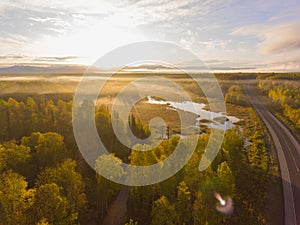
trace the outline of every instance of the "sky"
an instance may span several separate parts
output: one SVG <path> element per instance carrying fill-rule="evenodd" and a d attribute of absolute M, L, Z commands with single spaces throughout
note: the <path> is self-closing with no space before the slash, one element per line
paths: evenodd
<path fill-rule="evenodd" d="M 233 69 L 237 71 L 251 70 L 270 71 L 300 71 L 300 0 L 162 0 L 63 0 L 0 0 L 0 67 L 18 64 L 74 64 L 91 65 L 100 57 L 118 47 L 135 42 L 152 40 L 172 42 L 191 51 L 195 54 L 210 67 L 221 70 L 229 70 Z"/>

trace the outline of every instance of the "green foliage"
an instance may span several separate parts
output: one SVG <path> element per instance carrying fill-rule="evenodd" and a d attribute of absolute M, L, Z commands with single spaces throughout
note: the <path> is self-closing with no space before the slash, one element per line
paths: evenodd
<path fill-rule="evenodd" d="M 281 108 L 276 108 L 279 113 L 283 119 L 287 121 L 291 126 L 293 128 L 300 134 L 300 96 L 299 87 L 300 89 L 299 81 L 275 80 L 263 80 L 259 82 L 258 86 L 260 90 L 267 94 L 269 98 L 271 98 L 273 102 L 279 104 Z M 299 80 L 299 75 L 297 79 Z"/>
<path fill-rule="evenodd" d="M 226 161 L 224 162 L 222 162 L 218 167 L 215 178 L 216 188 L 215 190 L 225 196 L 228 195 L 232 197 L 234 197 L 235 187 L 235 182 L 233 174 Z"/>
<path fill-rule="evenodd" d="M 238 73 L 216 73 L 215 75 L 218 79 L 223 80 L 243 80 L 254 79 L 256 78 L 258 74 L 252 73 L 236 72 Z"/>
<path fill-rule="evenodd" d="M 32 153 L 37 164 L 40 169 L 57 165 L 59 163 L 60 163 L 67 157 L 68 153 L 65 145 L 63 136 L 62 136 L 57 133 L 50 132 L 42 134 L 43 133 L 36 132 L 32 134 L 28 137 L 23 137 L 21 141 L 22 145 L 30 147 Z"/>
<path fill-rule="evenodd" d="M 11 171 L 3 173 L 0 177 L 0 208 L 1 212 L 0 215 L 3 215 L 5 224 L 9 225 L 22 224 L 27 224 L 27 212 L 28 208 L 30 208 L 33 203 L 34 199 L 34 190 L 27 190 L 27 183 L 24 178 L 20 175 Z"/>
<path fill-rule="evenodd" d="M 1 122 L 0 131 L 0 140 L 9 140 L 11 135 L 10 134 L 10 122 L 9 118 L 8 103 L 2 99 L 0 99 L 0 118 Z"/>
<path fill-rule="evenodd" d="M 133 115 L 131 115 L 129 121 L 130 127 L 133 133 L 136 137 L 140 139 L 144 139 L 146 138 L 150 135 L 150 131 L 148 126 L 143 125 L 141 121 Z"/>
<path fill-rule="evenodd" d="M 110 174 L 110 179 L 118 179 L 116 180 L 122 179 L 122 178 L 125 173 L 122 167 L 122 162 L 119 158 L 112 154 L 108 155 L 101 155 L 96 161 L 95 165 L 95 169 L 98 174 Z"/>
<path fill-rule="evenodd" d="M 177 198 L 175 202 L 175 209 L 177 216 L 177 220 L 176 224 L 190 224 L 192 219 L 192 213 L 191 196 L 191 192 L 190 192 L 188 187 L 183 180 L 182 182 L 180 182 L 177 188 L 178 190 L 177 194 Z"/>
<path fill-rule="evenodd" d="M 131 218 L 128 223 L 124 224 L 127 225 L 138 225 L 138 222 L 134 222 Z"/>
<path fill-rule="evenodd" d="M 48 219 L 43 218 L 36 224 L 39 225 L 50 225 L 47 220 Z"/>
<path fill-rule="evenodd" d="M 111 174 L 111 179 L 121 179 L 125 172 L 124 171 L 121 164 L 122 162 L 120 159 L 113 154 L 109 154 L 111 155 L 103 155 L 98 158 L 95 163 L 95 169 L 97 173 L 96 176 L 97 185 L 96 188 L 96 192 L 97 204 L 100 215 L 103 217 L 105 211 L 108 207 L 108 205 L 114 198 L 121 189 L 120 185 L 110 181 L 103 177 L 98 174 Z"/>
<path fill-rule="evenodd" d="M 248 98 L 244 95 L 242 88 L 240 85 L 234 85 L 229 88 L 227 93 L 225 97 L 225 99 L 226 103 L 230 103 L 232 104 L 245 106 L 249 106 L 249 102 Z"/>
<path fill-rule="evenodd" d="M 59 185 L 58 186 L 63 197 L 65 197 L 69 208 L 66 208 L 66 212 L 68 216 L 76 220 L 80 219 L 83 215 L 85 210 L 86 204 L 86 197 L 84 193 L 84 189 L 85 187 L 84 182 L 80 174 L 76 170 L 76 162 L 72 160 L 68 159 L 59 165 L 55 168 L 48 168 L 41 172 L 36 183 L 36 187 L 40 187 L 44 185 L 51 184 Z"/>
<path fill-rule="evenodd" d="M 193 204 L 193 209 L 192 213 L 193 219 L 193 224 L 196 225 L 209 225 L 208 220 L 212 215 L 211 215 L 212 213 L 215 217 L 215 212 L 210 210 L 208 210 L 207 206 L 204 201 L 203 194 L 200 192 L 198 192 L 196 196 L 196 198 Z M 216 215 L 216 216 L 220 216 L 218 215 Z"/>
<path fill-rule="evenodd" d="M 273 80 L 299 80 L 300 78 L 300 73 L 260 73 L 257 77 L 257 79 L 262 80 L 260 79 Z"/>
<path fill-rule="evenodd" d="M 65 156 L 58 155 L 66 150 L 64 144 L 62 136 L 55 133 L 48 133 L 44 134 L 38 133 L 34 133 L 29 137 L 24 137 L 20 146 L 13 142 L 7 142 L 0 146 L 1 177 L 0 188 L 0 215 L 2 215 L 6 224 L 20 224 L 24 225 L 39 224 L 76 224 L 81 221 L 85 213 L 86 206 L 85 185 L 81 175 L 75 170 L 76 162 L 67 158 L 63 163 L 57 165 Z M 36 188 L 27 190 L 27 183 L 24 177 L 14 172 L 19 172 L 28 176 L 32 179 L 36 179 L 36 175 L 38 171 L 32 171 L 30 165 L 35 163 L 41 165 L 41 169 L 46 167 L 46 165 L 51 166 L 42 171 L 38 177 L 36 183 Z M 42 153 L 44 150 L 47 154 Z M 46 161 L 48 156 L 49 162 Z M 60 153 L 55 154 L 56 151 Z"/>
<path fill-rule="evenodd" d="M 205 172 L 199 172 L 198 168 L 200 160 L 206 147 L 209 135 L 202 135 L 199 139 L 197 147 L 193 156 L 183 170 L 168 180 L 159 184 L 141 188 L 137 187 L 130 188 L 130 209 L 134 212 L 131 217 L 138 218 L 143 223 L 147 224 L 147 218 L 152 217 L 151 224 L 171 223 L 172 224 L 234 224 L 265 224 L 265 217 L 263 214 L 266 204 L 268 189 L 270 182 L 269 175 L 270 167 L 269 165 L 270 157 L 265 150 L 265 146 L 259 145 L 265 136 L 265 129 L 256 118 L 254 119 L 258 121 L 247 134 L 248 139 L 253 134 L 257 140 L 258 153 L 263 158 L 255 157 L 260 159 L 250 161 L 244 147 L 244 138 L 239 128 L 237 127 L 227 131 L 221 149 L 214 162 Z M 141 164 L 150 162 L 153 163 L 160 161 L 176 147 L 176 142 L 171 139 L 162 141 L 163 148 L 157 147 L 158 151 L 148 152 L 146 157 L 139 153 L 132 151 L 131 158 L 132 162 Z M 231 217 L 223 216 L 214 209 L 217 202 L 214 196 L 214 192 L 218 192 L 223 196 L 231 196 L 236 204 L 235 209 L 237 212 Z M 152 206 L 151 215 L 147 214 L 151 200 L 153 202 Z M 177 193 L 172 192 L 177 187 Z M 249 123 L 255 123 L 249 119 Z"/>
<path fill-rule="evenodd" d="M 88 224 L 94 220 L 98 221 L 103 217 L 110 204 L 124 187 L 94 173 L 84 161 L 77 151 L 71 127 L 71 114 L 72 102 L 45 99 L 39 101 L 29 98 L 22 102 L 11 98 L 6 101 L 0 100 L 0 133 L 0 171 L 1 175 L 0 186 L 0 223 L 29 225 L 36 224 L 43 225 Z M 221 150 L 212 164 L 205 171 L 200 172 L 198 167 L 209 138 L 209 133 L 200 136 L 195 152 L 185 167 L 175 175 L 164 182 L 143 187 L 130 187 L 130 193 L 128 205 L 128 216 L 137 220 L 142 224 L 173 224 L 177 225 L 204 224 L 265 224 L 265 214 L 267 195 L 270 180 L 269 173 L 273 169 L 274 163 L 268 153 L 264 140 L 266 134 L 264 127 L 253 110 L 249 109 L 249 119 L 245 123 L 242 134 L 238 127 L 227 131 Z M 162 161 L 174 151 L 179 141 L 179 137 L 174 136 L 167 140 L 163 140 L 160 145 L 150 151 L 143 152 L 129 149 L 121 144 L 114 134 L 111 123 L 112 119 L 109 110 L 102 105 L 96 109 L 95 121 L 100 136 L 111 155 L 104 155 L 95 160 L 95 167 L 98 172 L 106 170 L 115 177 L 122 178 L 124 174 L 121 162 L 130 163 L 137 166 L 148 165 L 159 162 L 164 170 L 171 167 Z M 219 214 L 215 209 L 217 201 L 214 196 L 214 192 L 219 192 L 223 196 L 230 195 L 235 203 L 235 213 L 230 217 Z M 234 104 L 247 105 L 248 101 L 239 86 L 233 86 L 228 90 L 227 100 Z M 134 116 L 130 116 L 129 127 L 138 138 L 147 138 L 150 130 Z M 285 97 L 278 98 L 278 102 L 290 102 L 291 111 L 297 103 L 287 96 L 294 95 L 290 92 L 281 92 Z M 113 122 L 126 133 L 128 126 L 114 114 Z M 251 141 L 252 145 L 244 146 L 244 137 Z M 189 139 L 185 139 L 183 144 L 186 149 L 190 143 Z M 136 144 L 135 149 L 141 149 L 148 146 Z M 84 102 L 81 107 L 88 106 L 92 102 Z M 127 224 L 135 225 L 138 223 L 131 220 Z M 27 189 L 27 179 L 32 189 Z M 15 138 L 16 141 L 4 142 Z"/>
<path fill-rule="evenodd" d="M 151 216 L 152 218 L 151 225 L 158 225 L 156 224 L 165 225 L 174 225 L 177 220 L 174 205 L 172 205 L 164 195 L 154 202 L 153 203 L 152 211 Z"/>
<path fill-rule="evenodd" d="M 39 102 L 37 102 L 33 99 L 29 97 L 25 102 L 20 101 L 10 98 L 6 101 L 0 99 L 0 124 L 3 124 L 0 129 L 0 141 L 7 141 L 13 139 L 20 140 L 23 136 L 27 136 L 36 131 L 45 132 L 49 131 L 58 132 L 62 134 L 67 137 L 71 134 L 69 128 L 71 124 L 72 118 L 72 103 L 59 100 L 55 103 L 51 100 L 42 100 Z"/>
<path fill-rule="evenodd" d="M 73 215 L 68 214 L 68 210 L 69 206 L 66 198 L 61 193 L 61 189 L 58 185 L 54 183 L 45 184 L 38 187 L 36 193 L 36 200 L 34 203 L 34 209 L 35 219 L 39 221 L 45 217 L 50 224 L 64 225 L 73 224 L 76 219 Z"/>
<path fill-rule="evenodd" d="M 2 145 L 0 143 L 0 172 L 3 172 L 8 170 L 12 170 L 18 173 L 25 175 L 29 173 L 28 169 L 30 168 L 29 163 L 31 159 L 30 148 L 23 145 L 17 145 L 15 142 L 11 141 L 12 142 L 7 142 Z"/>

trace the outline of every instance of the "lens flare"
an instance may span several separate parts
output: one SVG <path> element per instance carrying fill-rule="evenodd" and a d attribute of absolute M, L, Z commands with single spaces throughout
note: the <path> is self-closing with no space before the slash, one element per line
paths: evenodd
<path fill-rule="evenodd" d="M 226 204 L 226 201 L 223 199 L 219 193 L 215 193 L 215 196 L 218 201 L 219 199 L 220 204 L 223 206 L 227 205 Z"/>
<path fill-rule="evenodd" d="M 228 196 L 227 196 L 223 199 L 221 195 L 219 193 L 215 193 L 215 198 L 219 201 L 216 205 L 216 210 L 221 213 L 225 215 L 229 215 L 233 213 L 233 203 L 232 199 Z"/>

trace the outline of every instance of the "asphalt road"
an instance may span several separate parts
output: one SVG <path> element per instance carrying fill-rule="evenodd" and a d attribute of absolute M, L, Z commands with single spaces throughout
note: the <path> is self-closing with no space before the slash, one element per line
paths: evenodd
<path fill-rule="evenodd" d="M 270 113 L 253 93 L 247 84 L 244 87 L 245 92 L 248 96 L 253 106 L 265 124 L 270 134 L 277 152 L 280 168 L 283 185 L 284 209 L 285 225 L 300 225 L 300 146 L 299 141 L 287 127 L 271 113 Z"/>

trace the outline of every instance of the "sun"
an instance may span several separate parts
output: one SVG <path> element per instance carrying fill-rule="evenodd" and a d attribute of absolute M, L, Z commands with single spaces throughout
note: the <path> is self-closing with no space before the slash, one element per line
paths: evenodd
<path fill-rule="evenodd" d="M 53 36 L 54 35 L 48 36 L 46 35 L 34 43 L 30 54 L 37 55 L 60 56 L 65 56 L 66 54 L 79 57 L 74 62 L 81 64 L 91 65 L 100 57 L 112 50 L 118 47 L 134 42 L 148 40 L 141 32 L 132 25 L 128 15 L 119 14 L 102 20 L 94 18 L 90 18 L 82 16 L 74 25 L 62 31 L 58 31 L 57 35 Z"/>

